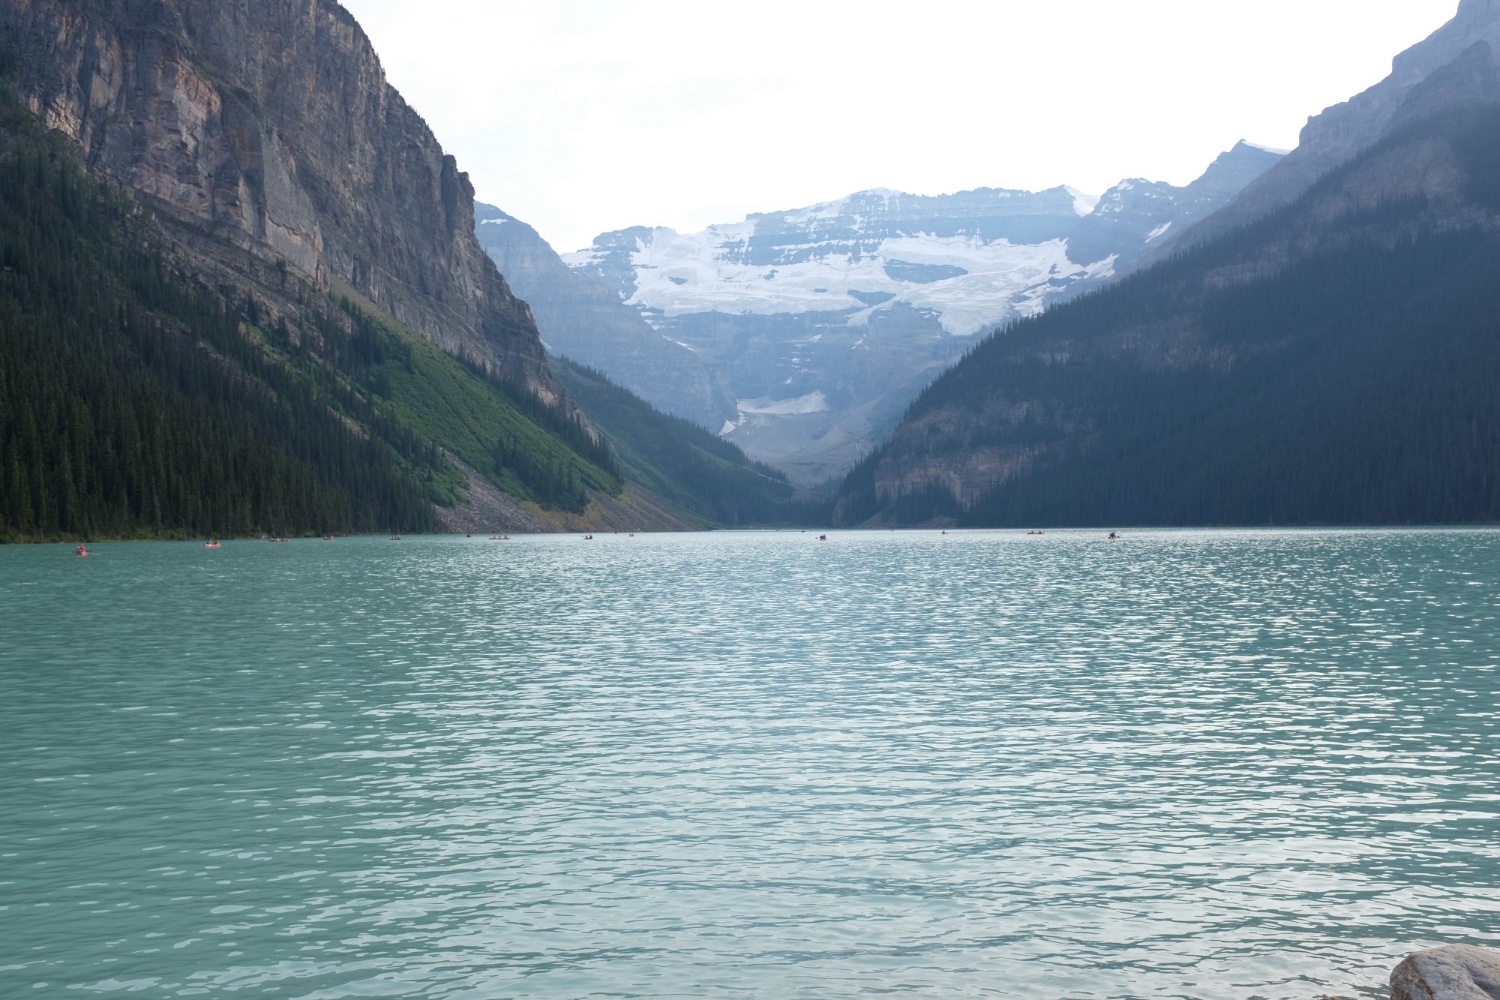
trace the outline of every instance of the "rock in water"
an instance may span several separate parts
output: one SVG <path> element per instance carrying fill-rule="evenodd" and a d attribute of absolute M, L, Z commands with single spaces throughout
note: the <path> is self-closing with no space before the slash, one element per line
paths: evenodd
<path fill-rule="evenodd" d="M 1393 971 L 1391 977 L 1391 1000 L 1500 1000 L 1500 953 L 1467 945 L 1454 945 L 1416 953 L 1410 956 Z"/>

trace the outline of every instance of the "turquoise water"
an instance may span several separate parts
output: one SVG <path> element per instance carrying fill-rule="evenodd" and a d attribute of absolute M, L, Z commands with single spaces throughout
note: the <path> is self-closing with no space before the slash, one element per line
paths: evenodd
<path fill-rule="evenodd" d="M 1500 532 L 1135 533 L 1109 544 L 1096 533 L 1007 533 L 735 534 L 265 543 L 99 545 L 87 560 L 58 547 L 0 548 L 0 996 L 538 997 L 1300 998 L 1372 995 L 1405 952 L 1440 941 L 1500 945 Z"/>

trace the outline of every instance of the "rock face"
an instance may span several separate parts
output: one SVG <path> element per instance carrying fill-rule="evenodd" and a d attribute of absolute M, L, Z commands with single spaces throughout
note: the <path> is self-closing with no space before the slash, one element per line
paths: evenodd
<path fill-rule="evenodd" d="M 1143 260 L 1147 264 L 1189 244 L 1204 242 L 1253 221 L 1303 195 L 1317 179 L 1382 139 L 1391 129 L 1443 106 L 1451 106 L 1473 100 L 1492 99 L 1500 87 L 1495 68 L 1495 53 L 1500 51 L 1500 0 L 1463 0 L 1454 19 L 1421 43 L 1396 56 L 1390 76 L 1364 92 L 1311 118 L 1302 132 L 1298 148 L 1244 190 L 1240 196 L 1195 227 L 1169 237 Z"/>
<path fill-rule="evenodd" d="M 35 112 L 77 142 L 90 166 L 116 180 L 156 214 L 188 267 L 206 280 L 253 287 L 256 273 L 295 279 L 324 291 L 363 296 L 448 350 L 527 382 L 544 397 L 560 398 L 530 315 L 480 248 L 473 230 L 473 188 L 418 115 L 387 82 L 372 45 L 349 13 L 329 0 L 0 0 L 0 35 L 17 59 L 16 85 Z"/>
<path fill-rule="evenodd" d="M 919 391 L 989 330 L 1110 281 L 1167 233 L 1196 223 L 1277 162 L 1281 155 L 1243 143 L 1220 158 L 1200 180 L 1184 189 L 1140 180 L 1124 181 L 1098 199 L 1061 187 L 1039 192 L 985 189 L 932 198 L 879 189 L 798 210 L 756 215 L 693 235 L 640 227 L 601 235 L 590 249 L 563 258 L 577 271 L 604 285 L 668 341 L 686 345 L 721 391 L 709 425 L 752 457 L 779 467 L 801 485 L 815 486 L 845 471 L 886 434 Z M 658 388 L 616 365 L 600 339 L 568 352 L 653 401 L 665 398 Z M 666 393 L 665 409 L 702 422 L 702 392 L 674 400 Z"/>
<path fill-rule="evenodd" d="M 534 228 L 492 206 L 476 205 L 476 230 L 481 245 L 496 263 L 514 291 L 530 306 L 545 345 L 555 354 L 585 360 L 660 409 L 716 430 L 735 409 L 728 389 L 691 349 L 666 338 L 593 276 L 570 269 Z"/>
<path fill-rule="evenodd" d="M 1500 1000 L 1500 952 L 1463 945 L 1454 945 L 1417 953 L 1407 958 L 1391 973 L 1391 1000 Z"/>

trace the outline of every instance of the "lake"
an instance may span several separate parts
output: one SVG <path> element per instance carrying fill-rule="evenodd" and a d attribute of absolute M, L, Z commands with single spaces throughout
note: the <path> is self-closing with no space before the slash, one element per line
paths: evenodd
<path fill-rule="evenodd" d="M 0 995 L 550 998 L 610 997 L 1239 998 L 1374 997 L 1406 952 L 1438 943 L 1500 944 L 1500 531 L 1374 531 L 1106 532 L 805 533 L 389 539 L 97 545 L 86 560 L 60 545 L 0 549 Z"/>

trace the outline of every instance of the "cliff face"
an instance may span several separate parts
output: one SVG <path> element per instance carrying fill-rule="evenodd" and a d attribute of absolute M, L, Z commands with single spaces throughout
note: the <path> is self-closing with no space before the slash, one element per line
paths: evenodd
<path fill-rule="evenodd" d="M 334 294 L 356 292 L 455 354 L 496 368 L 552 400 L 560 398 L 527 305 L 514 296 L 474 236 L 472 186 L 418 115 L 388 83 L 368 38 L 345 10 L 332 0 L 0 0 L 0 37 L 16 59 L 15 83 L 35 113 L 77 142 L 90 166 L 122 184 L 153 210 L 189 266 L 208 280 L 221 282 L 254 273 L 290 275 Z"/>

